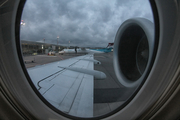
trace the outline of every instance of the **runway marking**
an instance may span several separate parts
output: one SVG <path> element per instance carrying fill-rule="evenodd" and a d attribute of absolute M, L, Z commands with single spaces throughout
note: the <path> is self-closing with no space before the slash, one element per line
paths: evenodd
<path fill-rule="evenodd" d="M 64 59 L 63 58 L 59 56 L 63 61 Z"/>

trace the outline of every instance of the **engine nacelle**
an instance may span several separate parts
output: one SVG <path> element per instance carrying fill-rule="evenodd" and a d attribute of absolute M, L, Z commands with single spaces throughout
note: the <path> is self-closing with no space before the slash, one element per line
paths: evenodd
<path fill-rule="evenodd" d="M 116 75 L 120 83 L 126 87 L 135 87 L 139 85 L 143 80 L 145 77 L 150 66 L 150 63 L 152 58 L 154 46 L 154 26 L 152 22 L 146 19 L 142 18 L 133 18 L 135 19 L 130 19 L 125 21 L 120 27 L 117 32 L 115 39 L 114 46 L 114 67 Z"/>

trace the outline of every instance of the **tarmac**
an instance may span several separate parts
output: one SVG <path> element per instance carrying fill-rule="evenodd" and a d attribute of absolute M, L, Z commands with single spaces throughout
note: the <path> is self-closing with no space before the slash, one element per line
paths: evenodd
<path fill-rule="evenodd" d="M 94 79 L 94 107 L 93 105 L 94 111 L 94 116 L 99 116 L 113 111 L 120 106 L 133 94 L 134 90 L 134 88 L 127 88 L 121 85 L 117 79 L 114 71 L 113 62 L 113 54 L 112 52 L 110 53 L 94 54 L 94 59 L 99 61 L 102 63 L 99 65 L 94 65 L 94 69 L 105 73 L 107 77 L 103 80 L 100 80 Z M 83 54 L 69 54 L 61 55 L 57 54 L 54 56 L 49 56 L 44 54 L 42 55 L 37 55 L 23 56 L 26 68 L 30 68 L 36 66 L 46 64 L 53 62 L 59 61 L 82 55 L 85 55 Z"/>
<path fill-rule="evenodd" d="M 103 80 L 94 80 L 94 116 L 96 116 L 103 115 L 103 114 L 111 112 L 120 106 L 133 94 L 134 90 L 134 88 L 127 88 L 120 84 L 120 83 L 116 77 L 114 69 L 113 60 L 113 52 L 109 53 L 95 54 L 93 58 L 101 62 L 101 65 L 95 65 L 93 69 L 101 71 L 105 73 L 107 77 Z"/>
<path fill-rule="evenodd" d="M 71 54 L 73 55 L 69 54 L 65 55 L 59 55 L 59 54 L 48 56 L 50 55 L 45 54 L 41 54 L 39 55 L 24 55 L 23 57 L 26 68 L 29 68 L 34 67 L 38 65 L 48 64 L 49 63 L 63 60 L 78 56 L 83 55 L 85 54 Z"/>

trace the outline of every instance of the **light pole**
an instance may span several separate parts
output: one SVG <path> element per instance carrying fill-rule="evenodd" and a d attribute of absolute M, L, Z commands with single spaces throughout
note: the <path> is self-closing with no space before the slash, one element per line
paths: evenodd
<path fill-rule="evenodd" d="M 58 46 L 58 42 L 59 36 L 57 36 L 57 44 Z"/>
<path fill-rule="evenodd" d="M 25 23 L 22 19 L 20 25 L 23 26 L 25 26 Z M 22 30 L 22 27 L 19 28 Z"/>
<path fill-rule="evenodd" d="M 69 42 L 69 49 L 70 47 L 70 40 Z"/>
<path fill-rule="evenodd" d="M 43 44 L 42 46 L 42 55 L 43 53 Z"/>
<path fill-rule="evenodd" d="M 21 25 L 23 25 L 24 27 L 25 23 L 22 19 L 21 21 Z"/>

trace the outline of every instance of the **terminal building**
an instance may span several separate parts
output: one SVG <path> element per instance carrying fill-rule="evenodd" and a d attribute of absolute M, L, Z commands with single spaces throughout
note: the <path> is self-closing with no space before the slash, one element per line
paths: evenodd
<path fill-rule="evenodd" d="M 36 42 L 24 40 L 21 40 L 21 47 L 23 55 L 43 54 L 48 54 L 48 52 L 53 51 L 55 51 L 57 53 L 65 48 L 68 48 L 66 47 L 61 45 L 55 44 L 46 43 L 42 42 Z"/>

